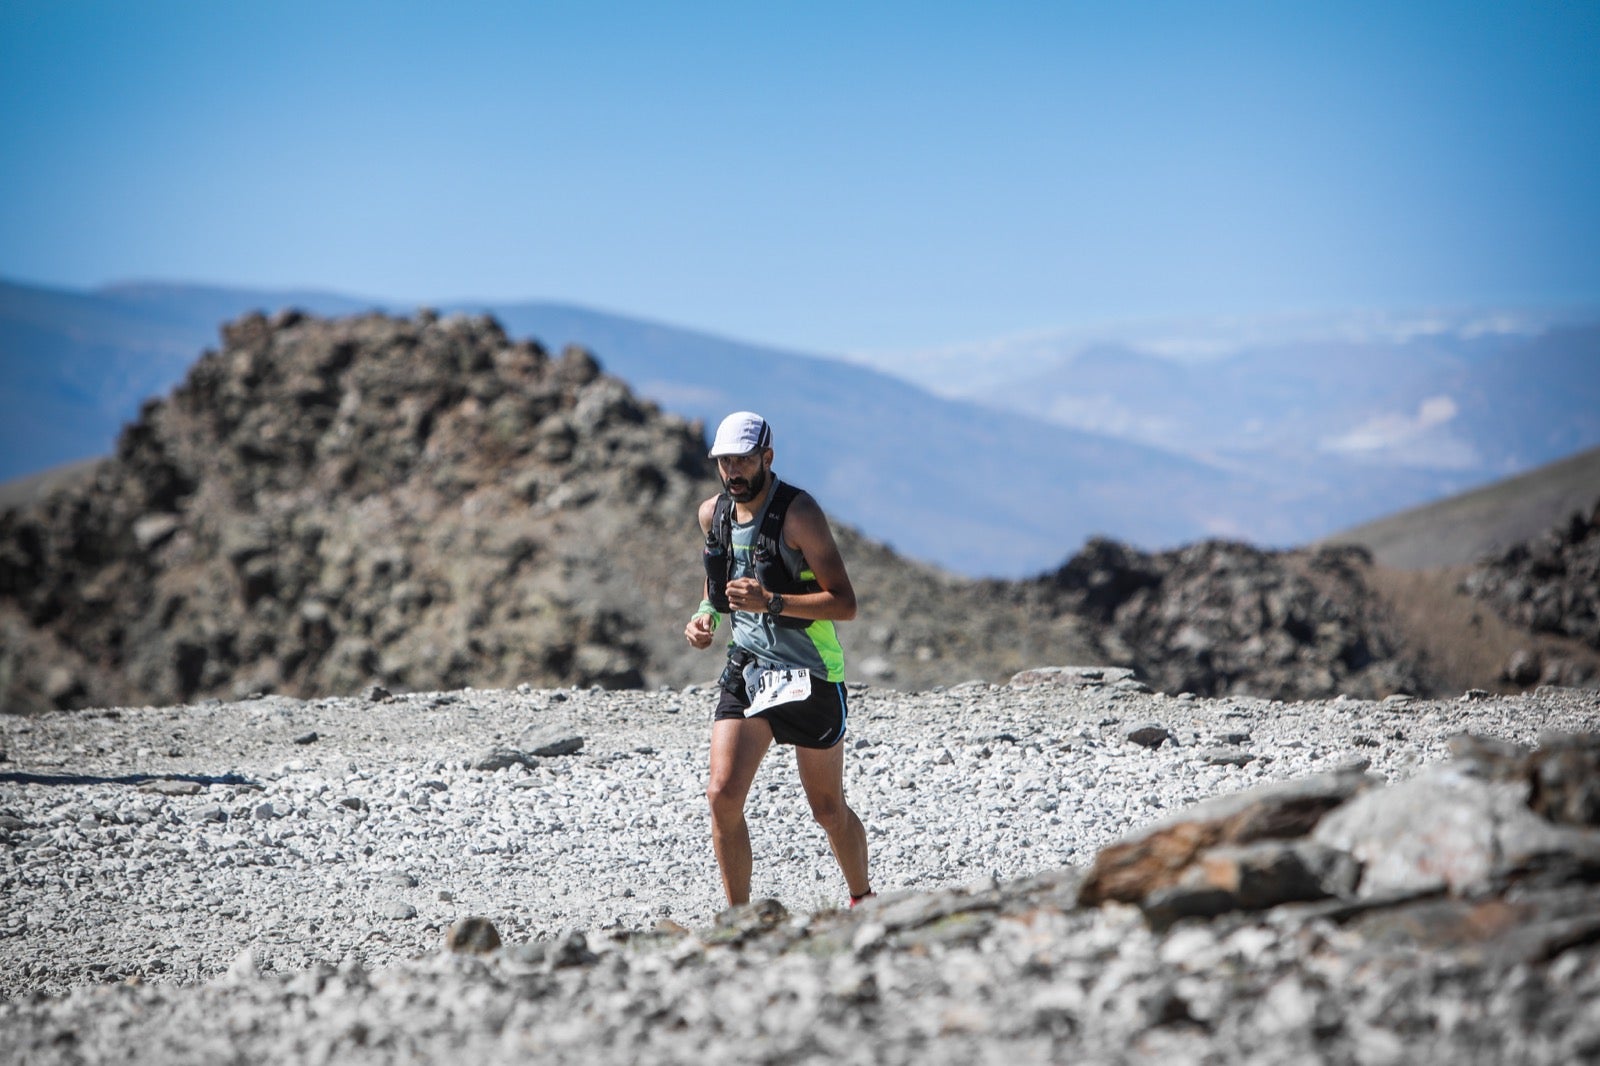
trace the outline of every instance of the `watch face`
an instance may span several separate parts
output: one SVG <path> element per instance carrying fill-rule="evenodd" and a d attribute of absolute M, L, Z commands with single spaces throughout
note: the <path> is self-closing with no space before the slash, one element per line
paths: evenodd
<path fill-rule="evenodd" d="M 782 613 L 784 606 L 784 600 L 781 594 L 774 593 L 769 601 L 768 610 L 770 614 L 777 615 Z"/>

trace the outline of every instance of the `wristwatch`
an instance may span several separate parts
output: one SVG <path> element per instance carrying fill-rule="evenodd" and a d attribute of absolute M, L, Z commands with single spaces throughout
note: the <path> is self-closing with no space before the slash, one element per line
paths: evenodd
<path fill-rule="evenodd" d="M 767 604 L 767 614 L 775 616 L 780 615 L 783 611 L 785 603 L 783 596 L 779 593 L 772 593 Z"/>

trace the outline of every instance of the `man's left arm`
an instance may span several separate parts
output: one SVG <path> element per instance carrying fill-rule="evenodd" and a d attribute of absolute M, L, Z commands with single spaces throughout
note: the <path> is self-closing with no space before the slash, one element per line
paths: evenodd
<path fill-rule="evenodd" d="M 793 501 L 785 518 L 783 536 L 785 542 L 802 553 L 822 591 L 811 593 L 798 593 L 784 596 L 784 615 L 817 620 L 849 621 L 855 618 L 857 609 L 855 593 L 829 524 L 821 508 L 809 494 L 802 493 Z"/>

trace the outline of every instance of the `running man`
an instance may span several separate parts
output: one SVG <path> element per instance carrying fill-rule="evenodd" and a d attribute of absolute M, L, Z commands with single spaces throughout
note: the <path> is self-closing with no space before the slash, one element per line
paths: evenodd
<path fill-rule="evenodd" d="M 731 616 L 731 638 L 714 715 L 707 796 L 711 808 L 713 844 L 729 906 L 749 901 L 753 859 L 744 809 L 756 773 L 772 742 L 794 746 L 800 779 L 816 822 L 823 828 L 848 887 L 851 906 L 871 895 L 866 832 L 844 798 L 843 761 L 847 714 L 843 654 L 833 623 L 856 617 L 855 594 L 825 515 L 810 494 L 782 482 L 772 472 L 772 431 L 765 419 L 751 412 L 735 412 L 720 423 L 710 455 L 716 459 L 723 492 L 701 503 L 697 517 L 706 540 L 704 599 L 684 629 L 690 646 L 707 649 L 724 614 Z"/>

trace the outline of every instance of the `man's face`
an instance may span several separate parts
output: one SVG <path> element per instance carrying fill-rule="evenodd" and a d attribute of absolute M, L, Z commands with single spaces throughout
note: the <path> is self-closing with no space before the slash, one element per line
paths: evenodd
<path fill-rule="evenodd" d="M 753 451 L 739 456 L 721 456 L 717 458 L 718 471 L 725 491 L 736 502 L 745 503 L 754 499 L 765 489 L 772 453 L 771 449 Z"/>

